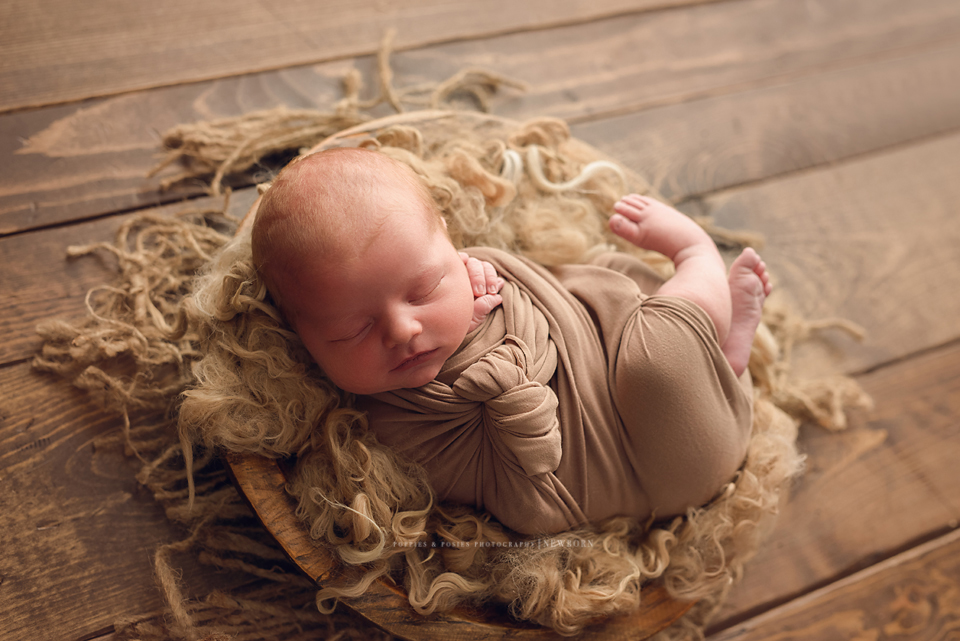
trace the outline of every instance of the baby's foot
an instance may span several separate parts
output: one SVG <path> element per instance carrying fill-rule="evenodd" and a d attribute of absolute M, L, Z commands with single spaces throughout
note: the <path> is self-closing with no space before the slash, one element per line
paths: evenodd
<path fill-rule="evenodd" d="M 672 207 L 649 197 L 632 194 L 621 199 L 614 207 L 615 213 L 610 219 L 610 226 L 612 231 L 626 240 L 639 247 L 659 252 L 674 260 L 680 251 L 693 245 L 706 244 L 713 248 L 712 240 L 694 221 Z"/>
<path fill-rule="evenodd" d="M 772 287 L 766 265 L 752 248 L 746 248 L 734 262 L 730 269 L 728 279 L 731 295 L 731 322 L 729 332 L 722 349 L 737 377 L 747 368 L 753 339 L 761 319 L 763 305 L 766 297 L 770 294 Z"/>

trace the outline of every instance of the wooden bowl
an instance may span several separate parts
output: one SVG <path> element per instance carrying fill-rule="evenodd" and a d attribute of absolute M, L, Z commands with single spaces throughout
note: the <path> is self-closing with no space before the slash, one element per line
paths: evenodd
<path fill-rule="evenodd" d="M 550 629 L 516 622 L 500 610 L 459 607 L 447 613 L 424 617 L 412 610 L 404 590 L 381 578 L 372 584 L 362 597 L 341 600 L 345 605 L 365 619 L 399 637 L 413 641 L 450 640 L 479 641 L 501 639 L 524 641 L 540 641 L 565 639 Z M 321 586 L 345 586 L 353 583 L 356 577 L 355 571 L 342 565 L 326 546 L 311 538 L 308 527 L 295 515 L 296 501 L 284 491 L 287 481 L 284 469 L 277 461 L 260 456 L 230 453 L 225 457 L 236 484 L 262 522 L 292 561 Z M 379 119 L 343 131 L 323 141 L 310 151 L 356 145 L 385 128 L 399 124 L 414 125 L 420 130 L 426 143 L 440 136 L 449 135 L 450 128 L 470 127 L 487 135 L 504 137 L 518 126 L 516 122 L 488 115 L 468 112 L 421 111 Z M 576 638 L 594 641 L 635 641 L 645 639 L 673 623 L 693 605 L 672 599 L 661 585 L 654 582 L 642 588 L 640 609 L 632 613 L 607 619 L 587 628 Z M 240 226 L 252 224 L 259 202 L 258 198 Z M 597 159 L 603 158 L 599 152 L 593 152 Z"/>

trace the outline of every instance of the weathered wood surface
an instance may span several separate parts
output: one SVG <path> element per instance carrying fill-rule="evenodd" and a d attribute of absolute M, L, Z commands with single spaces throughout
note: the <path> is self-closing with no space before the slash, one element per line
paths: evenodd
<path fill-rule="evenodd" d="M 120 417 L 108 415 L 94 402 L 62 380 L 33 371 L 27 363 L 0 368 L 0 550 L 0 639 L 78 639 L 112 625 L 119 613 L 145 615 L 162 609 L 162 601 L 154 583 L 152 558 L 158 546 L 186 538 L 186 533 L 168 521 L 159 505 L 133 478 L 139 466 L 124 454 L 119 437 Z M 184 579 L 189 586 L 231 585 L 240 577 L 222 572 L 212 575 L 206 568 L 186 567 Z"/>
<path fill-rule="evenodd" d="M 266 4 L 252 0 L 211 1 L 169 0 L 148 3 L 103 0 L 92 5 L 60 0 L 44 0 L 36 2 L 7 2 L 0 6 L 0 56 L 5 63 L 0 71 L 0 111 L 45 105 L 146 88 L 189 82 L 336 59 L 375 51 L 387 28 L 397 28 L 396 46 L 405 48 L 458 39 L 469 39 L 560 24 L 588 21 L 626 12 L 688 4 L 698 0 L 605 0 L 583 3 L 572 0 L 524 2 L 489 0 L 484 2 L 421 0 L 393 3 L 370 0 L 331 3 L 275 2 Z"/>
<path fill-rule="evenodd" d="M 833 434 L 812 426 L 802 431 L 800 444 L 807 457 L 807 471 L 792 492 L 767 543 L 748 566 L 743 582 L 735 588 L 720 618 L 734 621 L 865 567 L 934 534 L 956 527 L 960 519 L 960 477 L 955 470 L 960 454 L 960 343 L 934 351 L 859 377 L 859 381 L 876 402 L 875 410 L 857 413 L 848 431 Z"/>
<path fill-rule="evenodd" d="M 730 217 L 751 215 L 768 222 L 768 260 L 776 273 L 791 272 L 775 263 L 783 257 L 840 256 L 846 271 L 834 279 L 836 271 L 814 267 L 794 269 L 819 290 L 818 299 L 830 315 L 849 305 L 873 321 L 867 343 L 915 350 L 926 349 L 957 335 L 956 316 L 949 311 L 907 319 L 916 336 L 910 343 L 894 333 L 896 319 L 886 307 L 886 298 L 871 295 L 876 286 L 852 289 L 833 286 L 854 279 L 856 273 L 875 274 L 879 268 L 861 261 L 882 259 L 869 243 L 858 253 L 847 235 L 812 236 L 821 251 L 787 251 L 784 247 L 796 241 L 801 222 L 792 216 L 766 219 L 792 210 L 789 203 L 800 194 L 828 193 L 827 202 L 814 202 L 806 221 L 813 229 L 838 225 L 850 229 L 876 228 L 880 243 L 900 239 L 909 245 L 927 241 L 926 252 L 934 262 L 928 269 L 917 267 L 909 281 L 893 279 L 888 294 L 901 299 L 918 290 L 929 292 L 930 299 L 940 305 L 954 305 L 960 271 L 943 271 L 943 264 L 960 264 L 956 252 L 956 217 L 952 215 L 950 194 L 936 168 L 952 176 L 950 159 L 958 159 L 956 135 L 877 156 L 736 192 L 743 202 L 760 204 L 755 212 L 727 204 Z M 951 482 L 956 443 L 920 439 L 917 453 L 936 457 L 932 460 L 921 458 L 905 469 L 889 446 L 892 427 L 882 433 L 860 423 L 847 433 L 835 435 L 809 430 L 803 440 L 814 466 L 786 508 L 773 540 L 752 566 L 745 581 L 731 596 L 730 617 L 785 598 L 809 585 L 815 585 L 940 528 L 959 515 L 924 496 L 928 484 L 917 480 L 918 469 L 940 478 L 939 495 L 959 495 Z M 864 379 L 865 386 L 881 403 L 877 410 L 892 415 L 900 442 L 931 435 L 928 421 L 935 416 L 956 417 L 960 407 L 938 406 L 916 416 L 897 416 L 904 406 L 928 395 L 932 400 L 958 398 L 956 353 L 949 351 L 941 362 L 912 359 L 892 370 L 884 369 Z M 934 194 L 944 198 L 939 207 L 927 205 L 919 210 L 930 218 L 903 217 L 903 203 L 876 186 L 880 182 L 907 188 L 904 193 Z M 51 242 L 55 256 L 37 254 L 37 266 L 24 265 L 28 274 L 50 262 L 64 270 L 37 281 L 62 285 L 71 281 L 59 242 Z M 86 241 L 105 236 L 106 220 L 64 229 L 80 228 Z M 774 207 L 775 199 L 753 200 L 748 196 L 759 189 L 783 194 L 784 205 Z M 825 476 L 842 475 L 825 486 L 814 483 L 820 465 L 833 465 Z M 870 368 L 891 356 L 883 351 L 867 355 L 858 365 Z M 929 373 L 908 375 L 917 384 L 900 389 L 912 363 Z M 843 191 L 817 188 L 818 182 L 839 180 L 845 185 Z M 877 501 L 863 499 L 877 484 L 877 474 L 884 482 Z M 852 536 L 863 522 L 871 524 L 866 542 Z M 842 194 L 851 194 L 860 207 L 851 214 Z M 785 280 L 780 285 L 790 294 L 799 286 Z M 828 550 L 831 556 L 810 561 L 809 555 Z M 76 305 L 79 295 L 52 299 Z M 94 282 L 105 271 L 98 267 L 87 278 Z M 46 230 L 25 237 L 53 235 L 62 230 Z M 912 514 L 910 519 L 896 518 L 896 508 Z M 844 352 L 855 348 L 848 339 L 841 339 Z M 809 514 L 830 512 L 812 523 Z M 15 249 L 20 237 L 5 239 Z M 884 496 L 898 497 L 896 502 L 878 499 Z M 832 498 L 825 506 L 820 504 L 826 494 Z M 863 455 L 871 453 L 882 458 L 878 461 Z M 949 437 L 951 423 L 941 428 Z M 779 577 L 771 588 L 769 576 Z M 17 264 L 15 256 L 4 265 Z M 79 259 L 96 264 L 98 259 Z"/>
<path fill-rule="evenodd" d="M 746 176 L 727 175 L 728 179 L 755 180 L 804 165 L 804 149 L 831 158 L 897 143 L 907 135 L 930 135 L 957 125 L 956 68 L 947 61 L 906 61 L 900 71 L 887 71 L 881 63 L 931 49 L 938 50 L 960 41 L 960 10 L 952 0 L 924 0 L 909 3 L 868 0 L 797 2 L 790 0 L 746 0 L 706 4 L 678 10 L 631 15 L 577 25 L 439 45 L 400 53 L 392 58 L 397 86 L 440 81 L 467 66 L 482 66 L 526 82 L 530 89 L 522 96 L 509 89 L 495 104 L 496 114 L 512 118 L 558 116 L 581 122 L 642 110 L 639 120 L 609 120 L 615 134 L 601 133 L 590 142 L 617 144 L 617 156 L 636 169 L 682 184 L 703 173 L 708 158 L 728 160 L 730 135 L 741 151 L 757 142 L 739 138 L 738 128 L 751 132 L 750 120 L 690 126 L 704 111 L 648 109 L 692 101 L 731 93 L 739 95 L 738 110 L 752 97 L 744 90 L 791 83 L 835 69 L 857 84 L 851 89 L 828 73 L 820 92 L 840 91 L 852 103 L 799 88 L 793 94 L 805 94 L 797 107 L 786 107 L 776 96 L 749 106 L 774 112 L 757 115 L 757 124 L 787 120 L 803 130 L 803 117 L 814 119 L 812 133 L 828 133 L 827 140 L 794 141 L 775 138 L 762 157 L 755 157 Z M 365 58 L 122 95 L 113 98 L 0 115 L 0 234 L 157 204 L 191 192 L 157 193 L 158 180 L 144 177 L 157 160 L 159 133 L 177 124 L 244 113 L 283 104 L 296 108 L 329 108 L 341 97 L 340 80 L 350 66 L 360 67 L 375 86 L 374 60 Z M 837 136 L 852 112 L 864 116 L 856 131 Z M 883 109 L 855 109 L 856 104 L 884 104 Z M 771 153 L 779 155 L 780 164 L 765 169 Z M 721 156 L 708 156 L 720 145 Z M 622 140 L 636 131 L 637 140 Z M 922 70 L 912 79 L 909 69 Z M 696 135 L 706 138 L 699 147 Z"/>
<path fill-rule="evenodd" d="M 85 298 L 89 289 L 111 283 L 116 276 L 116 263 L 112 255 L 103 251 L 91 256 L 67 258 L 66 251 L 69 246 L 113 241 L 114 233 L 121 223 L 137 214 L 127 214 L 0 239 L 0 333 L 5 338 L 0 344 L 0 365 L 32 358 L 41 344 L 35 329 L 38 323 L 55 318 L 67 320 L 82 319 L 86 313 Z M 222 199 L 207 198 L 185 204 L 177 204 L 148 210 L 152 213 L 172 214 L 188 207 L 222 206 Z M 255 190 L 251 189 L 232 195 L 229 213 L 242 217 L 255 197 Z"/>
<path fill-rule="evenodd" d="M 860 324 L 868 333 L 860 344 L 837 332 L 826 334 L 825 340 L 796 355 L 795 366 L 800 372 L 860 371 L 957 338 L 960 333 L 960 286 L 960 218 L 957 214 L 960 201 L 960 134 L 951 134 L 863 158 L 753 186 L 716 193 L 704 199 L 704 212 L 712 215 L 721 226 L 756 230 L 766 235 L 765 256 L 784 294 L 805 318 L 842 317 Z"/>
<path fill-rule="evenodd" d="M 932 641 L 939 639 L 956 639 L 960 629 L 960 529 L 891 558 L 711 638 L 715 641 L 805 641 L 811 639 L 822 641 L 846 641 L 851 639 Z"/>
<path fill-rule="evenodd" d="M 654 187 L 670 201 L 682 201 L 727 188 L 763 181 L 957 130 L 960 122 L 960 46 L 954 45 L 790 79 L 771 86 L 698 99 L 574 125 L 574 134 L 648 177 Z"/>
<path fill-rule="evenodd" d="M 850 430 L 836 435 L 805 426 L 799 443 L 808 455 L 808 472 L 798 483 L 768 544 L 750 565 L 715 625 L 717 639 L 866 638 L 949 638 L 956 633 L 957 535 L 915 547 L 956 527 L 960 514 L 956 461 L 960 452 L 960 296 L 957 88 L 960 5 L 951 0 L 903 2 L 865 0 L 729 0 L 644 12 L 648 4 L 623 5 L 616 18 L 601 18 L 613 2 L 584 8 L 557 4 L 567 17 L 539 16 L 520 24 L 538 5 L 479 12 L 469 31 L 440 42 L 425 36 L 436 14 L 426 15 L 420 37 L 400 29 L 401 50 L 393 60 L 398 85 L 443 79 L 464 65 L 481 65 L 530 83 L 528 94 L 505 93 L 494 106 L 499 116 L 561 115 L 573 121 L 575 135 L 659 181 L 659 188 L 687 210 L 713 214 L 721 225 L 759 229 L 768 236 L 764 255 L 777 277 L 780 293 L 809 317 L 842 315 L 863 324 L 870 333 L 861 345 L 834 331 L 799 353 L 799 369 L 856 372 L 878 407 L 856 415 Z M 280 105 L 329 107 L 339 96 L 339 76 L 353 64 L 370 74 L 375 50 L 383 24 L 373 20 L 352 51 L 338 40 L 339 54 L 305 53 L 320 65 L 282 69 L 283 61 L 216 72 L 212 77 L 276 66 L 277 70 L 57 106 L 68 94 L 42 100 L 44 107 L 0 114 L 0 235 L 0 280 L 0 485 L 0 638 L 89 638 L 107 630 L 117 616 L 149 617 L 160 607 L 149 558 L 158 543 L 181 537 L 137 487 L 119 450 L 94 440 L 119 426 L 66 384 L 31 372 L 26 362 L 37 345 L 32 325 L 50 316 L 71 316 L 82 310 L 84 291 L 110 273 L 110 259 L 63 259 L 65 245 L 109 239 L 121 215 L 199 190 L 159 194 L 143 173 L 153 162 L 158 132 L 174 124 Z M 40 51 L 37 29 L 48 27 L 57 47 L 77 46 L 76 67 L 36 59 L 37 68 L 13 100 L 27 99 L 54 78 L 64 92 L 92 86 L 90 75 L 64 76 L 87 62 L 128 55 L 131 41 L 86 36 L 67 43 L 79 6 L 17 29 L 0 19 L 0 50 Z M 173 43 L 166 61 L 103 63 L 98 96 L 121 90 L 106 81 L 117 68 L 137 87 L 181 82 L 158 73 L 186 49 Z M 195 42 L 208 51 L 243 34 L 241 27 Z M 369 20 L 375 4 L 341 8 L 344 21 Z M 51 9 L 9 3 L 0 8 L 0 18 Z M 220 24 L 239 25 L 246 6 L 234 4 Z M 99 21 L 112 3 L 100 0 L 83 6 Z M 387 10 L 423 18 L 424 2 Z M 7 76 L 24 59 L 0 55 Z M 132 21 L 113 33 L 143 36 Z M 159 17 L 153 36 L 176 23 Z M 11 98 L 6 80 L 0 82 L 0 103 Z M 224 578 L 204 574 L 212 586 Z"/>
<path fill-rule="evenodd" d="M 746 578 L 734 591 L 720 621 L 732 620 L 859 568 L 956 523 L 960 515 L 960 481 L 954 471 L 960 447 L 956 418 L 960 413 L 960 345 L 890 366 L 860 379 L 878 403 L 875 411 L 857 418 L 848 433 L 829 434 L 815 428 L 805 430 L 801 441 L 810 461 L 809 470 L 791 497 L 767 546 L 748 567 Z M 108 573 L 115 588 L 93 599 L 90 631 L 99 629 L 111 614 L 142 614 L 158 604 L 145 596 L 153 581 L 137 581 L 137 572 L 149 572 L 149 553 L 169 528 L 147 497 L 140 496 L 118 451 L 90 446 L 95 436 L 116 430 L 116 423 L 65 384 L 31 372 L 25 364 L 0 370 L 3 421 L 0 425 L 0 477 L 19 505 L 3 505 L 3 514 L 20 514 L 1 533 L 8 550 L 24 548 L 23 563 L 4 563 L 0 592 L 12 603 L 26 603 L 42 589 L 50 589 L 48 603 L 99 590 Z M 67 638 L 81 629 L 82 615 L 77 618 L 29 619 Z M 109 546 L 94 545 L 107 523 L 122 539 Z M 44 554 L 59 557 L 57 568 L 35 565 Z M 80 537 L 80 543 L 67 545 L 69 537 Z M 111 613 L 96 608 L 120 608 Z M 86 556 L 71 557 L 74 549 Z M 38 468 L 45 478 L 37 481 Z"/>
<path fill-rule="evenodd" d="M 906 146 L 879 155 L 864 157 L 752 186 L 716 193 L 703 200 L 702 209 L 726 227 L 755 229 L 766 235 L 765 255 L 784 295 L 807 318 L 845 317 L 865 327 L 868 336 L 859 344 L 840 332 L 824 333 L 824 340 L 797 353 L 798 371 L 859 371 L 957 338 L 960 301 L 955 273 L 944 271 L 944 265 L 960 265 L 960 218 L 954 214 L 960 198 L 960 183 L 952 179 L 960 170 L 960 135 L 954 134 Z M 64 261 L 66 245 L 108 239 L 117 222 L 102 220 L 0 239 L 0 293 L 0 329 L 7 337 L 0 349 L 0 363 L 28 357 L 36 347 L 35 323 L 53 316 L 70 316 L 82 310 L 82 295 L 109 273 L 95 257 Z M 234 213 L 244 212 L 254 197 L 253 190 L 240 190 L 231 201 Z M 169 206 L 161 211 L 175 211 L 181 206 Z"/>

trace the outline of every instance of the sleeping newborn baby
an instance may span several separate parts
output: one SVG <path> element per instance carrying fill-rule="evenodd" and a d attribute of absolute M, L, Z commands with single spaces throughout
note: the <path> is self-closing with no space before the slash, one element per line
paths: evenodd
<path fill-rule="evenodd" d="M 752 249 L 745 250 L 727 271 L 715 245 L 700 227 L 675 209 L 646 197 L 631 194 L 618 202 L 609 223 L 614 232 L 637 246 L 661 252 L 675 262 L 676 274 L 664 283 L 640 261 L 622 253 L 606 254 L 588 265 L 569 265 L 548 270 L 521 257 L 486 247 L 457 252 L 447 235 L 446 224 L 423 181 L 406 165 L 369 149 L 335 149 L 304 156 L 284 168 L 262 198 L 252 230 L 253 260 L 275 303 L 330 381 L 356 396 L 378 441 L 424 466 L 438 500 L 465 504 L 487 511 L 516 532 L 532 535 L 553 533 L 620 514 L 636 518 L 667 517 L 708 502 L 734 475 L 744 458 L 751 426 L 752 393 L 746 363 L 770 283 L 764 264 Z"/>

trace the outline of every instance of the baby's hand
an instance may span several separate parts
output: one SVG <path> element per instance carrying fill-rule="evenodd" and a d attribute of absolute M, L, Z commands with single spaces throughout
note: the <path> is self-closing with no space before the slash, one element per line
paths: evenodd
<path fill-rule="evenodd" d="M 493 265 L 488 262 L 473 258 L 461 252 L 460 256 L 466 266 L 475 298 L 474 305 L 474 313 L 468 331 L 472 331 L 481 325 L 489 313 L 503 302 L 499 293 L 505 282 L 497 273 Z"/>

